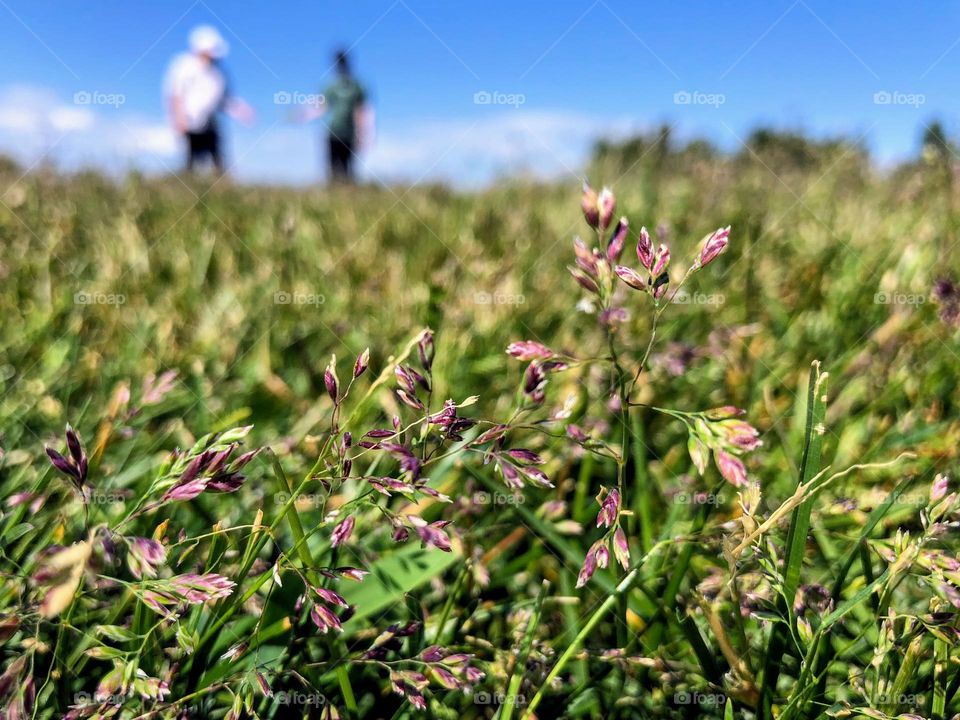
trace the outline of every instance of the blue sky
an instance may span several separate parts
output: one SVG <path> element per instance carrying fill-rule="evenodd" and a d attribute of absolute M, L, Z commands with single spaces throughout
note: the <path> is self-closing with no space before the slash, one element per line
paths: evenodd
<path fill-rule="evenodd" d="M 526 172 L 546 176 L 576 175 L 595 136 L 624 134 L 668 122 L 681 137 L 705 136 L 732 150 L 760 123 L 805 130 L 818 136 L 840 133 L 862 138 L 882 163 L 914 154 L 923 123 L 940 116 L 952 130 L 960 130 L 960 2 L 921 3 L 808 0 L 645 2 L 598 0 L 424 2 L 420 0 L 333 3 L 233 0 L 67 3 L 54 0 L 0 0 L 0 149 L 31 163 L 44 157 L 68 167 L 95 165 L 115 171 L 134 166 L 161 172 L 180 165 L 177 143 L 166 127 L 160 92 L 160 81 L 171 56 L 184 49 L 189 29 L 202 22 L 217 25 L 232 44 L 227 64 L 237 92 L 258 109 L 254 128 L 229 127 L 230 161 L 238 178 L 303 184 L 321 177 L 320 126 L 294 126 L 285 120 L 290 107 L 275 103 L 275 93 L 316 93 L 330 78 L 330 53 L 336 46 L 351 46 L 357 73 L 369 89 L 377 113 L 376 144 L 363 156 L 363 174 L 372 181 L 450 180 L 466 185 L 486 182 L 502 173 Z"/>

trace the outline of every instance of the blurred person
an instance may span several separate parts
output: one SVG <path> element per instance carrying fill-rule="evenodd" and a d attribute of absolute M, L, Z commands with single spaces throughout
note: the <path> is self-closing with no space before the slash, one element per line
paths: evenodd
<path fill-rule="evenodd" d="M 355 180 L 354 163 L 357 153 L 369 146 L 373 132 L 373 113 L 368 103 L 366 91 L 353 76 L 347 52 L 342 50 L 335 53 L 336 78 L 326 89 L 320 99 L 299 117 L 301 121 L 307 121 L 320 117 L 325 117 L 328 137 L 328 163 L 330 180 L 339 183 L 351 183 Z"/>
<path fill-rule="evenodd" d="M 222 112 L 245 124 L 251 124 L 254 117 L 253 109 L 242 99 L 232 96 L 227 78 L 222 66 L 222 61 L 228 53 L 230 46 L 215 27 L 204 25 L 193 29 L 189 36 L 189 51 L 175 57 L 168 68 L 164 83 L 164 92 L 174 131 L 183 136 L 186 149 L 186 172 L 192 172 L 205 157 L 209 157 L 218 175 L 224 174 L 222 139 L 217 116 Z"/>

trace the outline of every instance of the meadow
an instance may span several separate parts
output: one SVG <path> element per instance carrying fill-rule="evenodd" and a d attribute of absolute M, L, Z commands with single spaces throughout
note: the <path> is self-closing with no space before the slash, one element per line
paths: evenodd
<path fill-rule="evenodd" d="M 598 148 L 586 175 L 615 196 L 584 197 L 579 181 L 505 181 L 485 191 L 460 192 L 442 186 L 279 189 L 186 178 L 105 177 L 1 165 L 0 204 L 0 510 L 0 698 L 8 717 L 327 718 L 951 717 L 960 711 L 956 470 L 960 292 L 952 286 L 959 226 L 950 154 L 931 149 L 918 162 L 881 173 L 855 145 L 757 133 L 737 155 L 720 155 L 699 142 L 680 146 L 663 134 Z M 644 225 L 652 244 L 636 248 Z"/>

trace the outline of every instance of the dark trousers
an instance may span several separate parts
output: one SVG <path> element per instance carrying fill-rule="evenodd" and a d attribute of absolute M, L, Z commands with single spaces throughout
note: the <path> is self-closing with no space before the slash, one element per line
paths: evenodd
<path fill-rule="evenodd" d="M 191 173 L 205 157 L 209 157 L 218 174 L 223 174 L 224 170 L 220 144 L 220 137 L 217 129 L 213 127 L 201 132 L 186 132 L 187 146 L 186 170 Z"/>
<path fill-rule="evenodd" d="M 339 182 L 353 182 L 353 143 L 345 141 L 335 136 L 330 136 L 329 141 L 329 161 L 330 177 L 332 181 Z"/>

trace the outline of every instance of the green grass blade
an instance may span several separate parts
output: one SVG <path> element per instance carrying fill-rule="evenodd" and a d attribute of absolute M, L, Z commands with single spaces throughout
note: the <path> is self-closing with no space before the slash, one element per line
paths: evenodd
<path fill-rule="evenodd" d="M 825 382 L 827 374 L 821 372 L 819 361 L 814 361 L 808 382 L 804 450 L 800 468 L 799 484 L 806 484 L 817 474 L 820 465 L 826 404 Z M 810 523 L 812 497 L 800 504 L 793 512 L 787 538 L 784 574 L 783 597 L 780 602 L 780 610 L 788 615 L 799 581 Z M 783 653 L 787 644 L 787 628 L 779 624 L 773 627 L 766 653 L 761 691 L 762 717 L 772 717 L 772 707 Z"/>

